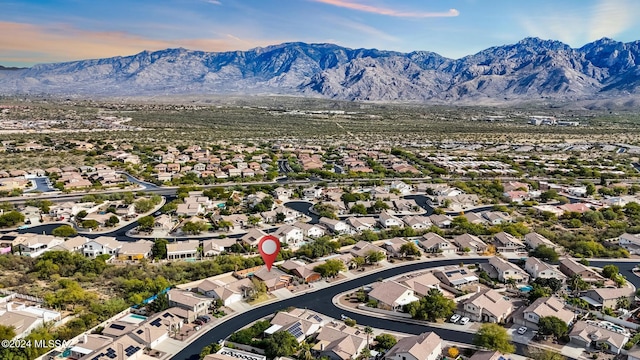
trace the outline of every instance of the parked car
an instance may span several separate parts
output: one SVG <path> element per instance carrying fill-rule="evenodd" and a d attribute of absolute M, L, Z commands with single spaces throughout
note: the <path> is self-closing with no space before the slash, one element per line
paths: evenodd
<path fill-rule="evenodd" d="M 452 323 L 456 323 L 459 319 L 460 321 L 461 316 L 458 314 L 453 314 L 450 319 L 450 320 Z"/>
<path fill-rule="evenodd" d="M 207 323 L 209 322 L 211 318 L 205 315 L 201 315 L 203 316 L 198 316 L 197 319 L 203 321 L 201 322 Z"/>
<path fill-rule="evenodd" d="M 527 331 L 528 330 L 527 327 L 523 327 L 525 326 L 518 328 L 517 333 L 521 335 L 525 334 Z"/>
<path fill-rule="evenodd" d="M 198 319 L 197 318 L 194 322 L 194 324 L 199 325 L 203 325 L 204 323 L 202 320 Z"/>
<path fill-rule="evenodd" d="M 462 325 L 468 324 L 467 323 L 471 320 L 467 317 L 463 317 L 461 318 L 459 323 Z"/>

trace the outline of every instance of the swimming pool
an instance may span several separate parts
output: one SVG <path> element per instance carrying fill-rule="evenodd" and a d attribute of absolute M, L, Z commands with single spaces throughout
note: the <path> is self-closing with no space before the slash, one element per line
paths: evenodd
<path fill-rule="evenodd" d="M 147 319 L 147 317 L 140 315 L 136 314 L 132 314 L 129 316 L 136 319 L 145 320 Z"/>
<path fill-rule="evenodd" d="M 519 290 L 522 292 L 530 292 L 533 288 L 532 286 L 526 285 L 524 286 L 519 287 Z"/>

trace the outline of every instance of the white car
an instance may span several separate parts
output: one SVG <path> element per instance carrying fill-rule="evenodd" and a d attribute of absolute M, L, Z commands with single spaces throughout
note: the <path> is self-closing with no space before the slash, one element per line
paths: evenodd
<path fill-rule="evenodd" d="M 461 316 L 458 314 L 453 314 L 450 319 L 450 320 L 452 323 L 456 323 L 459 319 L 460 321 Z"/>
<path fill-rule="evenodd" d="M 519 329 L 518 327 L 517 333 L 521 335 L 525 334 L 527 331 L 528 330 L 527 327 L 520 327 Z"/>
<path fill-rule="evenodd" d="M 470 320 L 468 317 L 462 317 L 460 320 L 459 324 L 463 325 L 467 324 Z"/>

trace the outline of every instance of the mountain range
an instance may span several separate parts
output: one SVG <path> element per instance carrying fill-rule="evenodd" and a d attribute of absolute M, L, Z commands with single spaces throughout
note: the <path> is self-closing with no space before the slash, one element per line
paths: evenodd
<path fill-rule="evenodd" d="M 490 100 L 503 101 L 529 99 L 553 99 L 566 100 L 614 98 L 640 94 L 640 41 L 625 43 L 606 38 L 575 48 L 558 41 L 526 38 L 515 44 L 493 47 L 459 59 L 451 59 L 429 51 L 405 53 L 372 49 L 352 49 L 330 44 L 287 43 L 245 51 L 217 52 L 192 51 L 180 48 L 152 52 L 146 51 L 132 56 L 36 65 L 26 69 L 11 69 L 0 67 L 0 95 L 35 94 L 94 96 L 137 96 L 225 94 L 282 94 L 314 96 L 346 100 L 396 101 L 429 101 Z"/>

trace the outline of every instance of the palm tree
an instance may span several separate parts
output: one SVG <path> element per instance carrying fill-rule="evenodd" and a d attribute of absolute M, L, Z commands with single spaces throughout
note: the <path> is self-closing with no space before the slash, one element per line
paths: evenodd
<path fill-rule="evenodd" d="M 366 326 L 364 329 L 364 332 L 367 336 L 367 348 L 369 348 L 369 339 L 371 334 L 373 334 L 373 330 L 370 326 Z"/>
<path fill-rule="evenodd" d="M 298 354 L 298 359 L 301 360 L 312 360 L 313 356 L 311 352 L 311 345 L 305 342 L 303 342 L 300 347 L 300 350 Z"/>

